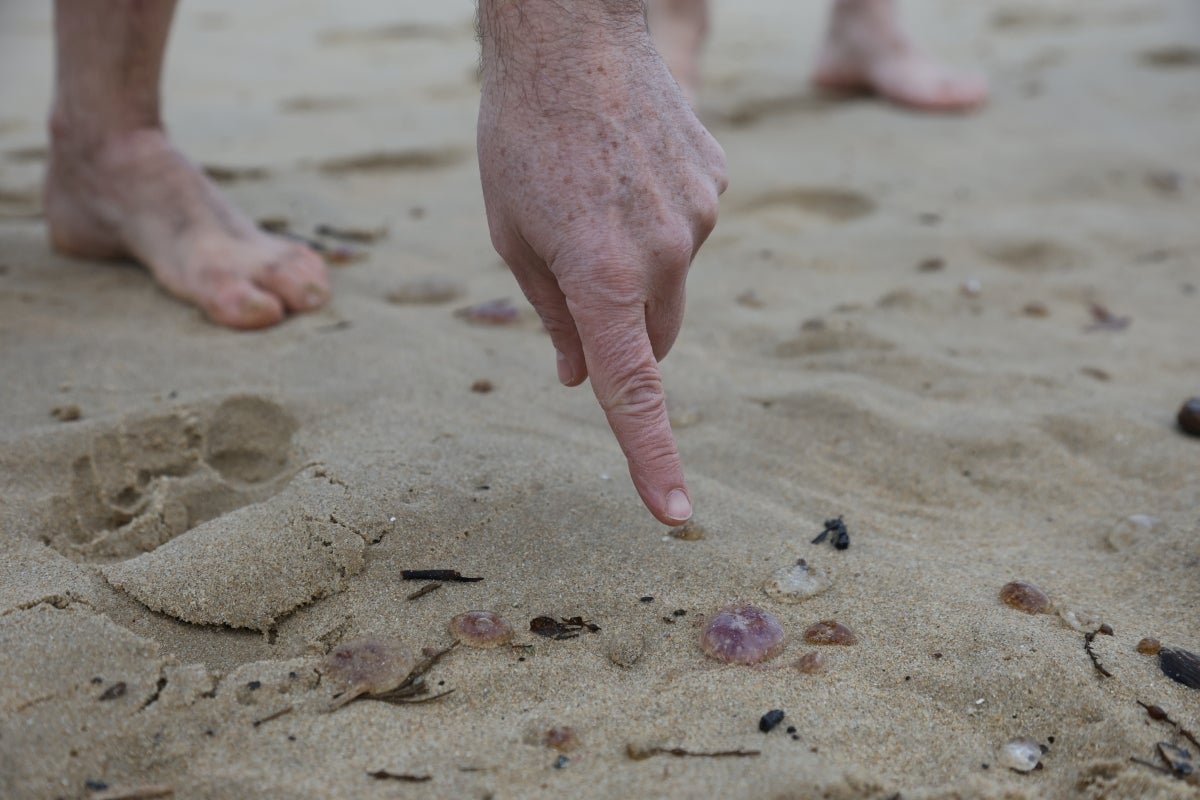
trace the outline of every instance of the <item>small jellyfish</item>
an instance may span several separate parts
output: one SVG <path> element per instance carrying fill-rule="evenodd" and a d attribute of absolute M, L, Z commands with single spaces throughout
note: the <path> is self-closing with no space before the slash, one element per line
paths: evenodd
<path fill-rule="evenodd" d="M 330 679 L 340 689 L 330 710 L 335 710 L 363 694 L 379 695 L 396 688 L 406 680 L 417 664 L 417 658 L 412 650 L 396 639 L 386 638 L 365 637 L 341 644 L 330 652 L 317 667 L 319 672 Z"/>
<path fill-rule="evenodd" d="M 722 662 L 741 664 L 753 664 L 772 658 L 783 649 L 785 642 L 785 632 L 777 619 L 765 610 L 749 605 L 733 605 L 722 609 L 713 614 L 702 630 L 700 645 L 705 655 Z"/>
<path fill-rule="evenodd" d="M 817 674 L 823 672 L 826 668 L 826 658 L 820 651 L 809 651 L 800 656 L 794 663 L 794 668 L 799 672 L 805 674 Z"/>
<path fill-rule="evenodd" d="M 706 529 L 694 520 L 690 520 L 680 526 L 673 528 L 669 531 L 669 535 L 673 538 L 685 541 L 697 541 L 705 538 L 706 534 Z"/>
<path fill-rule="evenodd" d="M 1136 645 L 1137 652 L 1142 654 L 1153 655 L 1158 654 L 1161 649 L 1161 643 L 1157 638 L 1151 637 L 1143 637 Z"/>
<path fill-rule="evenodd" d="M 473 610 L 454 616 L 449 623 L 449 632 L 457 640 L 470 647 L 489 648 L 510 644 L 515 631 L 508 621 L 495 612 L 482 610 Z"/>
<path fill-rule="evenodd" d="M 1092 612 L 1081 609 L 1064 609 L 1059 609 L 1059 616 L 1067 626 L 1080 633 L 1095 633 L 1100 632 L 1102 624 L 1099 616 Z"/>
<path fill-rule="evenodd" d="M 519 310 L 506 298 L 500 298 L 460 309 L 454 312 L 455 316 L 474 324 L 487 325 L 506 325 L 516 323 L 519 318 Z"/>
<path fill-rule="evenodd" d="M 543 740 L 545 745 L 561 752 L 569 752 L 577 748 L 580 743 L 578 735 L 572 727 L 563 725 L 558 725 L 550 728 L 546 731 Z"/>
<path fill-rule="evenodd" d="M 802 559 L 793 566 L 777 570 L 772 579 L 763 586 L 763 591 L 770 597 L 780 602 L 795 604 L 819 594 L 832 586 L 831 574 L 825 569 L 808 565 L 806 561 Z"/>
<path fill-rule="evenodd" d="M 857 641 L 857 637 L 852 630 L 843 624 L 833 620 L 825 620 L 813 624 L 804 631 L 804 639 L 811 644 L 854 645 Z"/>
<path fill-rule="evenodd" d="M 1017 581 L 1006 584 L 1001 588 L 999 595 L 1001 600 L 1006 604 L 1014 608 L 1029 614 L 1038 614 L 1047 612 L 1050 608 L 1050 601 L 1047 595 L 1039 588 L 1029 583 Z"/>
<path fill-rule="evenodd" d="M 1010 741 L 1000 750 L 997 760 L 1001 765 L 1018 772 L 1026 773 L 1031 771 L 1037 767 L 1044 752 L 1042 746 L 1037 742 L 1027 737 L 1020 737 Z"/>

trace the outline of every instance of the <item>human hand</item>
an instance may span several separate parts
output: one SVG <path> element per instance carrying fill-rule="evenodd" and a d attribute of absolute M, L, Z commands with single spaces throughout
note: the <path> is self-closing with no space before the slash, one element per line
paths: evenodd
<path fill-rule="evenodd" d="M 647 507 L 662 523 L 678 524 L 691 516 L 692 508 L 666 410 L 659 362 L 671 348 L 683 319 L 685 277 L 693 257 L 716 223 L 718 197 L 727 185 L 724 152 L 698 120 L 649 40 L 640 3 L 615 0 L 579 0 L 571 4 L 539 0 L 483 1 L 480 8 L 483 49 L 483 85 L 478 132 L 481 177 L 492 240 L 545 325 L 557 350 L 559 379 L 571 387 L 591 376 L 592 388 L 625 455 L 634 484 Z"/>

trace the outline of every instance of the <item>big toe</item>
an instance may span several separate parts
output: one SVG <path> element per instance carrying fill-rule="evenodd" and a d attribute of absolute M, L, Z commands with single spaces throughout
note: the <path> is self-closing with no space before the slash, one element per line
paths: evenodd
<path fill-rule="evenodd" d="M 330 295 L 328 275 L 324 261 L 310 248 L 297 244 L 289 244 L 277 257 L 268 262 L 254 281 L 258 286 L 280 298 L 288 311 L 299 312 L 319 308 L 328 302 Z"/>
<path fill-rule="evenodd" d="M 905 75 L 890 76 L 878 82 L 876 89 L 887 98 L 901 105 L 923 110 L 936 111 L 956 111 L 974 108 L 985 102 L 989 93 L 987 81 L 981 77 L 972 75 L 957 75 L 938 69 L 927 68 Z"/>
<path fill-rule="evenodd" d="M 203 309 L 213 321 L 225 326 L 242 329 L 255 329 L 268 327 L 279 323 L 285 314 L 283 302 L 275 295 L 259 288 L 249 281 L 242 278 L 231 278 L 226 281 L 212 287 L 201 297 L 196 298 Z"/>

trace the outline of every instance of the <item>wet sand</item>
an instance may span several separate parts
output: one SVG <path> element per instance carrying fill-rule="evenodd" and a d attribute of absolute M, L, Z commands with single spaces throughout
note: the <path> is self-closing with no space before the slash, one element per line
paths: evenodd
<path fill-rule="evenodd" d="M 466 4 L 188 4 L 179 13 L 167 77 L 167 120 L 178 141 L 256 218 L 284 218 L 301 233 L 325 224 L 389 231 L 360 261 L 333 267 L 334 304 L 259 334 L 222 331 L 158 290 L 138 267 L 75 261 L 48 252 L 37 210 L 51 72 L 48 7 L 29 0 L 0 7 L 0 549 L 0 797 L 90 797 L 153 788 L 184 798 L 408 797 L 1189 798 L 1197 787 L 1142 765 L 1174 732 L 1137 703 L 1158 704 L 1187 729 L 1200 730 L 1200 698 L 1134 648 L 1143 635 L 1200 652 L 1200 442 L 1175 429 L 1175 410 L 1200 389 L 1200 138 L 1200 18 L 1188 2 L 906 2 L 913 27 L 937 54 L 991 75 L 994 101 L 974 116 L 931 117 L 811 92 L 803 79 L 819 27 L 820 4 L 718 4 L 700 114 L 728 152 L 732 177 L 718 228 L 693 265 L 685 326 L 663 369 L 703 539 L 674 539 L 643 510 L 591 392 L 558 386 L 551 347 L 488 241 L 474 155 L 476 49 Z M 437 701 L 405 706 L 361 699 L 328 714 L 336 686 L 315 669 L 329 649 L 363 635 L 397 637 L 414 649 L 449 645 L 448 619 L 468 609 L 493 609 L 513 622 L 517 647 L 452 650 L 425 677 Z M 737 600 L 769 609 L 791 636 L 783 653 L 760 667 L 721 665 L 700 653 L 699 631 L 708 615 Z M 762 592 L 774 573 L 801 558 L 833 575 L 829 590 L 793 605 Z M 805 627 L 832 618 L 852 628 L 857 644 L 824 647 L 825 672 L 798 672 Z M 999 588 L 1016 579 L 1041 586 L 1055 610 L 1031 616 L 1000 603 Z M 470 325 L 456 309 L 507 296 L 522 310 L 511 326 Z M 1046 746 L 1041 769 L 1019 775 L 997 759 L 1004 744 L 1020 736 Z M 461 288 L 454 298 L 398 305 L 388 295 L 432 276 Z M 1103 676 L 1058 611 L 1087 611 L 1114 630 L 1090 642 Z M 437 568 L 481 578 L 406 599 L 426 582 L 402 580 L 401 570 Z M 558 641 L 528 631 L 534 617 L 583 618 L 600 628 Z M 628 756 L 628 747 L 758 753 L 739 757 Z M 848 550 L 810 541 L 839 514 L 851 536 Z M 563 753 L 544 741 L 552 726 L 570 726 L 579 744 Z M 785 722 L 765 735 L 758 719 L 778 707 Z M 1097 325 L 1096 306 L 1130 323 Z M 1154 527 L 1124 522 L 1135 513 L 1160 519 Z"/>

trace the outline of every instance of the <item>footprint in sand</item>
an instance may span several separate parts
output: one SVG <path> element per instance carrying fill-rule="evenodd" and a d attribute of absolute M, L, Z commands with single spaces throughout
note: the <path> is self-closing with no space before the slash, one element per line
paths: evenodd
<path fill-rule="evenodd" d="M 837 223 L 845 223 L 865 217 L 875 211 L 877 203 L 869 197 L 851 190 L 834 187 L 792 187 L 769 192 L 750 199 L 734 208 L 735 213 L 754 215 L 769 228 L 786 232 L 794 232 L 810 225 L 814 220 Z"/>
<path fill-rule="evenodd" d="M 185 408 L 169 414 L 128 418 L 92 439 L 88 453 L 74 461 L 68 494 L 56 498 L 47 543 L 73 560 L 97 562 L 107 582 L 153 610 L 193 624 L 216 624 L 268 632 L 279 618 L 300 606 L 343 589 L 347 578 L 362 570 L 364 549 L 392 527 L 390 516 L 351 495 L 347 487 L 320 471 L 302 478 L 292 439 L 298 424 L 280 405 L 259 396 L 243 395 L 227 399 L 211 408 Z"/>
<path fill-rule="evenodd" d="M 1082 254 L 1069 247 L 1052 241 L 1040 239 L 1002 239 L 991 242 L 985 242 L 976 248 L 981 255 L 1016 272 L 1030 274 L 1038 274 L 1067 271 L 1081 264 L 1084 259 Z"/>
<path fill-rule="evenodd" d="M 129 417 L 95 436 L 86 453 L 73 462 L 69 491 L 52 502 L 52 521 L 46 543 L 74 561 L 106 562 L 150 551 L 191 528 L 240 507 L 274 495 L 294 472 L 292 438 L 297 424 L 280 405 L 255 395 L 230 397 L 213 408 L 183 408 L 169 414 Z"/>
<path fill-rule="evenodd" d="M 460 163 L 468 158 L 468 152 L 465 148 L 447 147 L 442 149 L 428 150 L 417 149 L 389 152 L 380 152 L 329 159 L 321 162 L 317 165 L 319 170 L 325 174 L 338 175 L 357 173 L 384 173 L 402 171 L 428 170 L 453 166 Z"/>
<path fill-rule="evenodd" d="M 1169 45 L 1142 51 L 1138 56 L 1139 61 L 1146 67 L 1157 69 L 1175 69 L 1200 67 L 1200 48 L 1189 45 Z"/>
<path fill-rule="evenodd" d="M 467 20 L 460 24 L 444 24 L 413 22 L 392 23 L 360 28 L 341 28 L 322 31 L 317 38 L 322 45 L 358 45 L 374 43 L 392 43 L 422 41 L 442 42 L 472 39 L 475 33 L 473 21 Z"/>

